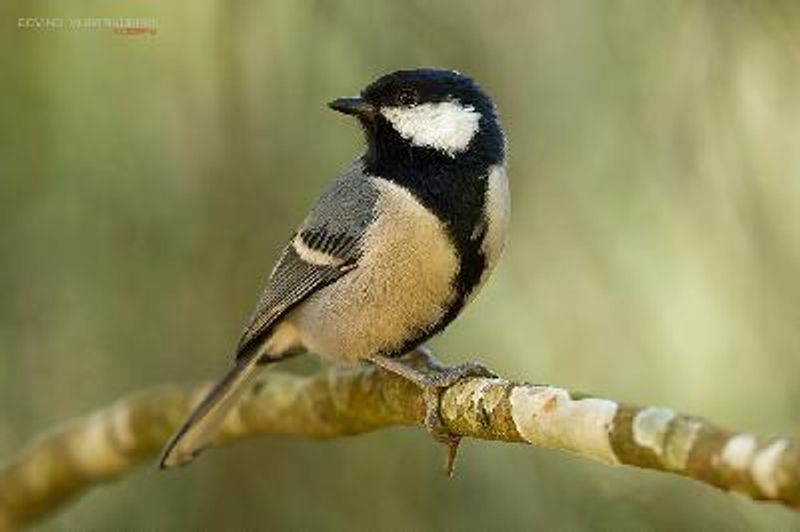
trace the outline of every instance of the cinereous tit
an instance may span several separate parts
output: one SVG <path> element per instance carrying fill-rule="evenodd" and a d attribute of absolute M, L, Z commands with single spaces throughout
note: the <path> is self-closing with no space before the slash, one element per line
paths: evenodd
<path fill-rule="evenodd" d="M 505 168 L 505 140 L 493 102 L 471 79 L 455 71 L 418 69 L 386 74 L 365 88 L 358 97 L 341 98 L 328 103 L 332 109 L 358 118 L 366 138 L 367 149 L 325 191 L 284 250 L 236 348 L 235 365 L 197 407 L 166 446 L 160 463 L 163 468 L 188 463 L 209 443 L 230 408 L 257 373 L 257 368 L 308 351 L 342 361 L 367 361 L 415 382 L 423 389 L 427 407 L 426 426 L 436 439 L 448 445 L 447 470 L 451 473 L 459 438 L 448 433 L 438 414 L 440 390 L 465 376 L 490 374 L 478 364 L 469 363 L 447 369 L 434 364 L 436 372 L 432 374 L 404 361 L 403 354 L 414 351 L 429 358 L 421 344 L 445 328 L 476 294 L 494 268 L 503 248 L 509 220 L 510 197 Z"/>

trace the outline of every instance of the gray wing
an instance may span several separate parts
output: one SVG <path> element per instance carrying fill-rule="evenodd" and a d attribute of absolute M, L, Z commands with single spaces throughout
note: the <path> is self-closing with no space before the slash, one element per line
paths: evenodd
<path fill-rule="evenodd" d="M 363 165 L 358 161 L 342 173 L 323 194 L 305 221 L 287 246 L 269 278 L 267 285 L 244 331 L 237 348 L 237 360 L 257 347 L 268 337 L 274 324 L 291 309 L 318 290 L 332 283 L 358 266 L 363 236 L 373 217 L 377 191 L 363 172 Z"/>

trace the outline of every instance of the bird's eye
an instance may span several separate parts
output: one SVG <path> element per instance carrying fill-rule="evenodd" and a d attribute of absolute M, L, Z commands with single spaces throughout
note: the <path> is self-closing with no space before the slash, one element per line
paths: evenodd
<path fill-rule="evenodd" d="M 398 98 L 398 103 L 403 106 L 412 106 L 416 104 L 418 100 L 416 92 L 412 90 L 408 89 L 404 89 L 399 93 Z"/>

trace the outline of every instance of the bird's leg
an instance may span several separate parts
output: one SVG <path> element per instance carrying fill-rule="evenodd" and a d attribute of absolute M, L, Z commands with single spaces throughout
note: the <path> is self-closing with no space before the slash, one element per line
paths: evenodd
<path fill-rule="evenodd" d="M 448 476 L 452 476 L 461 436 L 450 432 L 443 422 L 441 415 L 441 399 L 443 391 L 459 381 L 469 377 L 496 377 L 496 375 L 478 362 L 470 362 L 451 367 L 444 366 L 423 346 L 419 346 L 405 356 L 406 361 L 375 355 L 368 359 L 374 364 L 390 372 L 400 376 L 414 383 L 421 388 L 426 408 L 424 423 L 427 430 L 436 441 L 444 444 L 447 450 L 445 465 L 445 471 Z M 419 369 L 420 362 L 426 370 Z"/>

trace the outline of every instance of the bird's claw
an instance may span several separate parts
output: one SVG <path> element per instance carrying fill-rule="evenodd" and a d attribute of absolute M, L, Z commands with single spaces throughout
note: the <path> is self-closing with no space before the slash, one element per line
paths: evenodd
<path fill-rule="evenodd" d="M 445 445 L 447 452 L 444 467 L 445 473 L 452 478 L 459 445 L 462 438 L 460 435 L 454 434 L 446 427 L 441 415 L 441 399 L 445 390 L 463 379 L 471 377 L 484 377 L 493 378 L 497 376 L 479 362 L 469 362 L 452 367 L 445 367 L 434 358 L 427 349 L 420 348 L 414 351 L 417 355 L 422 357 L 426 367 L 433 372 L 427 374 L 423 383 L 420 383 L 423 393 L 426 410 L 424 421 L 425 426 L 430 435 L 437 441 Z"/>

